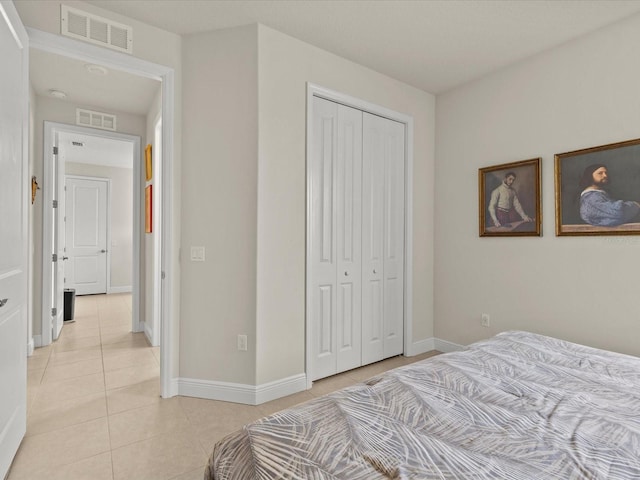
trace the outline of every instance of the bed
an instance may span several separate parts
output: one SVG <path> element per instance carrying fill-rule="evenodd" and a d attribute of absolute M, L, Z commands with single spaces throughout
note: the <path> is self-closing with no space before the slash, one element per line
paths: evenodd
<path fill-rule="evenodd" d="M 326 479 L 368 480 L 383 479 L 604 479 L 640 479 L 640 358 L 609 352 L 526 332 L 504 332 L 488 340 L 477 342 L 458 352 L 444 354 L 390 371 L 364 382 L 285 410 L 250 424 L 217 443 L 206 467 L 205 480 L 297 479 L 303 480 Z"/>

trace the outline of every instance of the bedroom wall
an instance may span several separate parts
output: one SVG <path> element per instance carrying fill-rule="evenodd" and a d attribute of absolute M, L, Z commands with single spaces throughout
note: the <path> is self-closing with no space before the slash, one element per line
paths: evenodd
<path fill-rule="evenodd" d="M 635 60 L 640 39 L 640 16 L 636 16 L 437 97 L 435 259 L 435 337 L 459 344 L 467 344 L 507 329 L 524 329 L 594 346 L 632 354 L 640 355 L 640 305 L 637 300 L 639 236 L 555 237 L 554 154 L 640 137 L 640 64 Z M 478 238 L 478 168 L 526 159 L 542 157 L 543 238 Z M 480 327 L 481 313 L 491 314 L 491 328 Z"/>
<path fill-rule="evenodd" d="M 305 372 L 305 284 L 306 186 L 306 81 L 409 115 L 414 118 L 413 248 L 413 316 L 411 320 L 414 342 L 433 337 L 433 234 L 434 96 L 259 24 L 259 118 L 257 288 L 257 384 L 263 384 Z"/>
<path fill-rule="evenodd" d="M 256 254 L 258 126 L 257 26 L 238 28 L 185 36 L 183 40 L 184 104 L 184 144 L 182 237 L 183 241 L 182 268 L 182 316 L 180 330 L 180 377 L 211 380 L 253 385 L 255 381 Z M 190 246 L 205 246 L 205 262 L 191 262 Z M 238 351 L 237 334 L 248 335 L 248 351 Z"/>

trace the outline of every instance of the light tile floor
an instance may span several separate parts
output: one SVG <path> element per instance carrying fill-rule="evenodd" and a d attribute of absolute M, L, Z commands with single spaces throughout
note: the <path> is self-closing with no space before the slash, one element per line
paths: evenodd
<path fill-rule="evenodd" d="M 410 358 L 396 357 L 315 382 L 312 389 L 257 406 L 251 406 L 187 397 L 163 399 L 159 396 L 159 347 L 150 347 L 143 333 L 131 333 L 131 296 L 127 294 L 76 297 L 75 321 L 64 325 L 60 338 L 52 345 L 37 349 L 28 360 L 28 408 L 27 431 L 7 480 L 45 478 L 49 480 L 199 480 L 203 478 L 204 466 L 215 443 L 225 435 L 258 418 L 364 380 L 374 375 L 436 354 L 432 352 Z"/>

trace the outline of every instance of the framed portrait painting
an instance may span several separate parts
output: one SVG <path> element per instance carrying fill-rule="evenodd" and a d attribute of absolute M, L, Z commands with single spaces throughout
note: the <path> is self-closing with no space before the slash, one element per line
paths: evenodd
<path fill-rule="evenodd" d="M 541 236 L 541 158 L 533 159 L 493 166 L 479 169 L 479 224 L 481 237 L 496 236 Z"/>
<path fill-rule="evenodd" d="M 556 236 L 580 235 L 640 235 L 640 139 L 627 141 L 579 150 L 555 155 Z"/>

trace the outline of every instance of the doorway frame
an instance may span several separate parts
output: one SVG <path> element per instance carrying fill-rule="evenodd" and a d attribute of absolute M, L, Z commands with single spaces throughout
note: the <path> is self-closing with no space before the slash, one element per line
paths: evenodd
<path fill-rule="evenodd" d="M 311 282 L 309 264 L 308 260 L 311 255 L 311 208 L 312 204 L 311 193 L 311 174 L 313 123 L 313 97 L 321 98 L 395 121 L 405 125 L 405 155 L 404 230 L 404 291 L 403 306 L 404 310 L 403 321 L 404 328 L 403 349 L 403 355 L 410 356 L 412 352 L 413 334 L 412 330 L 413 318 L 412 300 L 413 296 L 413 270 L 412 266 L 413 250 L 413 140 L 414 132 L 413 117 L 312 83 L 307 81 L 306 154 L 306 209 L 305 296 L 305 325 L 306 329 L 305 370 L 307 385 L 307 389 L 311 389 L 313 382 L 311 378 L 313 327 L 310 308 L 311 304 L 311 294 L 309 286 Z"/>
<path fill-rule="evenodd" d="M 162 196 L 163 221 L 160 233 L 162 270 L 154 273 L 160 277 L 161 290 L 153 292 L 160 297 L 161 310 L 159 321 L 161 331 L 160 350 L 161 354 L 160 365 L 160 395 L 165 398 L 177 395 L 177 380 L 172 371 L 178 354 L 174 339 L 173 316 L 173 272 L 175 264 L 172 221 L 175 105 L 175 70 L 169 67 L 58 35 L 26 27 L 31 48 L 123 71 L 127 73 L 161 81 L 162 97 L 161 115 L 162 119 L 162 149 L 164 156 L 161 168 L 164 181 Z"/>
<path fill-rule="evenodd" d="M 132 144 L 133 200 L 132 251 L 133 265 L 140 266 L 140 240 L 141 230 L 140 225 L 141 209 L 140 198 L 141 194 L 140 179 L 140 169 L 135 169 L 136 159 L 140 157 L 140 137 L 127 134 L 49 121 L 44 121 L 43 172 L 44 194 L 42 224 L 43 240 L 42 247 L 43 251 L 42 260 L 42 326 L 42 346 L 52 343 L 52 331 L 50 322 L 52 305 L 50 293 L 52 289 L 51 281 L 52 271 L 51 252 L 47 251 L 52 242 L 53 230 L 52 216 L 44 209 L 53 202 L 53 190 L 51 186 L 61 179 L 53 177 L 53 162 L 47 161 L 48 156 L 53 155 L 54 140 L 59 132 L 70 134 L 76 133 L 123 141 Z M 132 274 L 132 331 L 137 332 L 141 331 L 140 322 L 140 268 L 134 268 Z M 110 269 L 110 219 L 108 215 L 107 240 L 107 294 L 110 289 L 109 275 Z"/>

